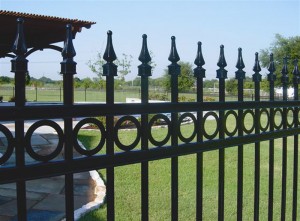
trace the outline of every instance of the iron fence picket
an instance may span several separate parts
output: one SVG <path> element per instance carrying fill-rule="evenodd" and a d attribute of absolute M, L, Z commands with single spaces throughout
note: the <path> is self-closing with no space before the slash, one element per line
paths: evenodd
<path fill-rule="evenodd" d="M 271 221 L 273 220 L 273 205 L 274 181 L 274 139 L 270 139 L 269 144 L 269 184 L 268 199 L 269 197 L 268 204 L 268 220 Z M 270 90 L 270 95 L 269 99 L 271 103 L 272 102 L 274 101 L 274 82 L 276 79 L 276 75 L 274 74 L 275 70 L 275 66 L 273 58 L 273 54 L 270 54 L 270 61 L 268 69 L 269 71 L 268 78 Z M 275 116 L 274 113 L 274 108 L 270 108 L 270 119 L 275 119 L 274 118 Z M 272 120 L 270 122 L 270 127 L 269 131 L 271 132 L 274 131 L 274 121 Z"/>

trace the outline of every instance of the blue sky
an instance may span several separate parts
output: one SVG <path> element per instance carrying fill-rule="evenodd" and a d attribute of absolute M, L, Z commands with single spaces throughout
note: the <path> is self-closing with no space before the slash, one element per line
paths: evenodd
<path fill-rule="evenodd" d="M 28 0 L 24 1 L 8 0 L 0 0 L 0 10 L 7 10 L 87 20 L 97 22 L 91 29 L 85 29 L 75 37 L 74 43 L 77 54 L 75 58 L 77 62 L 77 77 L 97 77 L 89 69 L 86 63 L 90 60 L 95 58 L 98 51 L 104 53 L 105 47 L 107 30 L 112 30 L 114 47 L 118 57 L 123 53 L 133 55 L 132 71 L 126 79 L 130 80 L 137 76 L 138 57 L 141 50 L 142 34 L 148 34 L 148 47 L 154 54 L 154 61 L 157 65 L 154 71 L 153 77 L 160 77 L 169 63 L 168 58 L 170 50 L 170 39 L 172 35 L 176 36 L 177 49 L 181 60 L 193 63 L 196 53 L 198 40 L 203 43 L 203 52 L 206 63 L 204 67 L 207 71 L 207 78 L 215 78 L 220 45 L 224 44 L 227 63 L 228 76 L 233 77 L 236 70 L 237 51 L 238 47 L 242 47 L 244 60 L 246 66 L 245 70 L 248 76 L 253 75 L 252 70 L 255 52 L 270 46 L 276 33 L 281 34 L 286 37 L 300 35 L 300 1 L 277 0 L 259 1 L 229 1 L 225 0 L 197 1 L 130 1 L 56 0 Z M 45 76 L 55 79 L 60 79 L 59 73 L 61 57 L 58 53 L 46 50 L 31 56 L 29 67 L 30 74 L 35 77 Z M 11 76 L 9 59 L 1 59 L 0 64 L 0 74 Z"/>

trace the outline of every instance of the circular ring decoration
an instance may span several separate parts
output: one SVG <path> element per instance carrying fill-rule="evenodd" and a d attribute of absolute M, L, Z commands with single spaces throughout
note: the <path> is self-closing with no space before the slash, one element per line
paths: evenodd
<path fill-rule="evenodd" d="M 178 131 L 178 136 L 182 142 L 188 143 L 190 142 L 195 138 L 197 129 L 196 126 L 197 128 L 196 120 L 195 116 L 191 113 L 185 113 L 181 115 L 178 120 L 178 126 L 179 124 Z M 180 127 L 181 124 L 185 118 L 191 118 L 191 119 L 193 122 L 194 126 L 194 130 L 190 137 L 184 137 L 181 132 Z"/>
<path fill-rule="evenodd" d="M 170 138 L 171 136 L 170 128 L 171 126 L 171 122 L 169 118 L 166 115 L 162 114 L 157 114 L 152 117 L 148 124 L 148 130 L 150 131 L 149 136 L 149 141 L 154 145 L 160 147 L 166 144 Z M 151 129 L 153 125 L 158 119 L 163 119 L 167 125 L 168 127 L 167 135 L 166 136 L 162 141 L 158 141 L 153 138 L 151 131 Z"/>
<path fill-rule="evenodd" d="M 78 153 L 83 154 L 81 155 L 91 156 L 97 153 L 101 150 L 105 143 L 106 133 L 105 129 L 102 123 L 98 120 L 94 118 L 85 118 L 76 124 L 73 131 L 73 141 L 74 147 Z M 93 124 L 97 126 L 101 134 L 101 138 L 99 142 L 96 147 L 90 150 L 85 149 L 80 146 L 78 142 L 77 138 L 79 131 L 82 127 L 82 126 L 86 124 Z"/>
<path fill-rule="evenodd" d="M 64 138 L 63 140 L 64 135 L 62 130 L 59 125 L 55 122 L 50 120 L 42 120 L 35 122 L 28 130 L 25 136 L 25 146 L 28 154 L 34 159 L 38 161 L 49 161 L 57 156 L 61 151 L 63 147 Z M 59 139 L 58 142 L 56 149 L 51 153 L 47 155 L 40 155 L 35 152 L 32 147 L 31 142 L 31 138 L 35 130 L 42 126 L 48 126 L 54 128 L 57 133 Z"/>
<path fill-rule="evenodd" d="M 5 136 L 7 140 L 7 147 L 5 152 L 0 158 L 0 165 L 1 165 L 7 161 L 9 159 L 13 152 L 14 147 L 13 142 L 13 136 L 9 129 L 3 125 L 1 123 L 0 125 L 0 130 Z"/>
<path fill-rule="evenodd" d="M 214 139 L 218 133 L 218 124 L 219 126 L 218 119 L 219 119 L 218 115 L 214 112 L 208 112 L 204 115 L 202 123 L 202 128 L 204 137 L 210 140 Z M 217 126 L 216 125 L 216 129 L 213 134 L 209 135 L 205 130 L 205 123 L 207 119 L 209 116 L 213 116 L 215 118 Z"/>
<path fill-rule="evenodd" d="M 282 121 L 283 112 L 282 109 L 278 108 L 277 107 L 274 111 L 274 119 L 273 120 L 274 124 L 274 128 L 278 130 L 282 127 L 283 123 L 283 119 Z M 280 124 L 277 125 L 275 119 L 277 112 L 281 115 L 281 119 Z"/>
<path fill-rule="evenodd" d="M 259 122 L 260 130 L 264 132 L 266 132 L 269 127 L 270 121 L 269 122 L 270 116 L 268 110 L 265 108 L 264 108 L 260 110 L 259 117 Z M 262 119 L 262 115 L 264 112 L 267 116 L 267 123 L 265 127 L 263 127 L 261 117 Z"/>
<path fill-rule="evenodd" d="M 121 117 L 117 122 L 114 129 L 114 135 L 115 143 L 120 149 L 125 151 L 129 151 L 135 148 L 139 142 L 140 138 L 140 133 L 141 127 L 139 122 L 136 117 L 130 116 L 123 116 L 125 117 Z M 125 122 L 126 121 L 130 121 L 136 126 L 137 130 L 137 135 L 135 139 L 132 144 L 128 145 L 125 145 L 120 142 L 118 135 L 118 131 L 120 128 L 123 122 Z"/>
<path fill-rule="evenodd" d="M 287 107 L 286 115 L 287 119 L 286 120 L 288 128 L 292 128 L 294 124 L 294 112 L 293 108 L 289 107 L 288 109 Z M 291 123 L 289 123 L 288 116 L 288 114 L 291 110 L 292 115 L 292 119 Z"/>
<path fill-rule="evenodd" d="M 295 108 L 295 112 L 294 113 L 296 114 L 296 118 L 298 118 L 294 120 L 297 120 L 299 126 L 300 124 L 300 109 L 296 107 Z"/>
<path fill-rule="evenodd" d="M 234 133 L 235 135 L 238 129 L 237 125 L 238 117 L 237 113 L 235 111 L 231 110 L 230 110 L 226 112 L 224 118 L 225 125 L 224 129 L 227 136 L 228 135 L 230 137 L 234 136 Z M 231 133 L 227 128 L 227 123 L 226 125 L 227 119 L 229 115 L 233 115 L 235 117 L 236 123 L 234 130 Z"/>
<path fill-rule="evenodd" d="M 255 119 L 253 110 L 247 109 L 249 110 L 244 111 L 243 116 L 243 121 L 242 126 L 245 133 L 248 134 L 252 133 L 255 127 L 254 123 L 254 119 Z M 245 118 L 247 114 L 250 114 L 251 115 L 253 120 L 253 124 L 251 128 L 249 129 L 246 128 L 245 123 Z"/>

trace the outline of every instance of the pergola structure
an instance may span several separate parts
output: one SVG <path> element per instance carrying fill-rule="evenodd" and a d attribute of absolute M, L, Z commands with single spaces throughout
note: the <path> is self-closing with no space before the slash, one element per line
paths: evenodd
<path fill-rule="evenodd" d="M 74 39 L 77 32 L 81 32 L 82 28 L 90 28 L 95 22 L 86 21 L 75 19 L 62 18 L 50 16 L 16 12 L 0 10 L 0 21 L 2 30 L 0 36 L 0 57 L 14 57 L 14 55 L 10 53 L 16 34 L 17 29 L 16 26 L 16 22 L 17 18 L 24 18 L 24 32 L 26 43 L 27 48 L 31 49 L 26 53 L 26 57 L 27 56 L 35 51 L 44 49 L 49 48 L 60 51 L 62 50 L 62 48 L 51 44 L 64 41 L 66 36 L 66 25 L 71 23 L 72 27 L 72 35 Z"/>

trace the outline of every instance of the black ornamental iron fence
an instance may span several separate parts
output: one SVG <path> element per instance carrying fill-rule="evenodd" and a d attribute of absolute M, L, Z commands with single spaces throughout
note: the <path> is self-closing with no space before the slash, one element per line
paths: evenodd
<path fill-rule="evenodd" d="M 224 220 L 225 154 L 227 148 L 238 147 L 237 170 L 237 179 L 236 220 L 243 220 L 243 196 L 244 148 L 245 144 L 255 144 L 254 177 L 254 203 L 253 220 L 259 220 L 260 190 L 260 142 L 269 141 L 268 220 L 273 220 L 274 190 L 274 139 L 282 138 L 281 211 L 281 220 L 285 220 L 286 213 L 287 155 L 287 137 L 293 137 L 293 163 L 292 220 L 297 220 L 298 158 L 299 111 L 298 86 L 300 77 L 297 62 L 294 61 L 293 79 L 294 99 L 287 99 L 288 76 L 287 61 L 285 57 L 281 79 L 283 90 L 283 100 L 274 100 L 275 65 L 271 53 L 268 78 L 270 89 L 269 101 L 260 101 L 260 93 L 261 69 L 256 52 L 252 78 L 255 85 L 254 101 L 243 101 L 243 82 L 245 78 L 244 64 L 242 56 L 242 48 L 238 49 L 237 71 L 235 77 L 238 82 L 238 101 L 225 101 L 225 81 L 227 77 L 226 63 L 223 44 L 221 46 L 217 74 L 219 81 L 219 102 L 204 102 L 203 97 L 203 80 L 205 76 L 204 61 L 201 48 L 201 42 L 199 42 L 195 64 L 194 74 L 197 86 L 197 98 L 195 102 L 178 102 L 178 77 L 180 73 L 179 56 L 176 48 L 175 37 L 171 37 L 171 47 L 168 70 L 171 77 L 171 102 L 159 103 L 149 103 L 148 79 L 151 75 L 150 56 L 147 46 L 147 36 L 143 35 L 142 49 L 139 58 L 138 74 L 141 78 L 141 104 L 122 104 L 114 102 L 114 78 L 117 74 L 116 57 L 112 42 L 112 31 L 108 32 L 107 44 L 104 56 L 103 74 L 106 78 L 106 104 L 74 104 L 74 96 L 73 77 L 76 73 L 75 52 L 72 41 L 71 25 L 67 26 L 66 38 L 62 53 L 61 72 L 63 76 L 63 104 L 28 105 L 25 101 L 25 75 L 27 71 L 27 50 L 23 33 L 23 20 L 18 19 L 18 27 L 17 36 L 13 46 L 15 57 L 11 60 L 12 70 L 15 74 L 15 106 L 0 106 L 0 122 L 15 121 L 15 135 L 4 124 L 0 124 L 0 131 L 6 136 L 8 143 L 5 151 L 0 158 L 0 184 L 16 182 L 18 219 L 23 221 L 27 218 L 26 201 L 26 181 L 60 175 L 65 175 L 65 212 L 67 220 L 74 220 L 74 200 L 73 173 L 106 168 L 107 176 L 106 188 L 107 220 L 115 220 L 115 197 L 114 193 L 115 167 L 137 163 L 141 165 L 141 217 L 136 219 L 149 220 L 149 161 L 171 158 L 171 220 L 178 220 L 179 209 L 178 204 L 178 156 L 196 154 L 196 220 L 202 220 L 203 210 L 203 153 L 207 151 L 218 150 L 219 154 L 218 183 L 218 206 L 218 220 Z M 41 126 L 51 126 L 57 131 L 59 139 L 56 149 L 48 155 L 40 155 L 33 150 L 30 144 L 32 131 Z M 82 149 L 77 140 L 78 132 L 85 123 L 98 125 L 101 138 L 98 146 L 90 150 Z M 117 135 L 123 121 L 131 121 L 137 131 L 135 140 L 129 145 L 123 144 Z M 165 121 L 168 131 L 163 140 L 157 140 L 152 136 L 151 128 L 157 119 Z M 186 118 L 190 118 L 195 127 L 188 138 L 181 133 L 180 125 Z M 209 116 L 217 121 L 217 128 L 212 134 L 208 133 L 204 125 Z M 233 130 L 229 131 L 226 123 L 229 117 L 233 117 L 236 122 Z M 36 121 L 28 132 L 24 134 L 24 123 L 28 120 Z M 24 159 L 25 153 L 29 154 L 37 163 L 27 164 Z M 5 163 L 11 158 L 15 153 L 15 165 L 6 167 Z M 106 117 L 106 125 L 94 118 L 100 115 Z M 246 125 L 245 121 L 246 115 L 253 119 L 253 125 Z M 53 119 L 64 119 L 64 130 Z M 267 125 L 261 125 L 261 115 L 267 115 Z M 56 160 L 57 155 L 63 150 L 64 159 Z M 84 118 L 74 126 L 72 118 Z M 73 156 L 73 148 L 83 156 L 79 157 Z M 281 115 L 280 123 L 275 121 L 275 115 Z M 292 122 L 287 120 L 288 113 L 292 113 Z M 140 122 L 135 118 L 136 114 L 141 116 Z M 121 116 L 116 124 L 114 116 Z M 103 153 L 99 154 L 100 149 L 106 149 Z M 171 113 L 169 117 L 163 113 Z M 149 143 L 155 146 L 150 148 Z M 115 151 L 115 145 L 119 150 Z"/>

